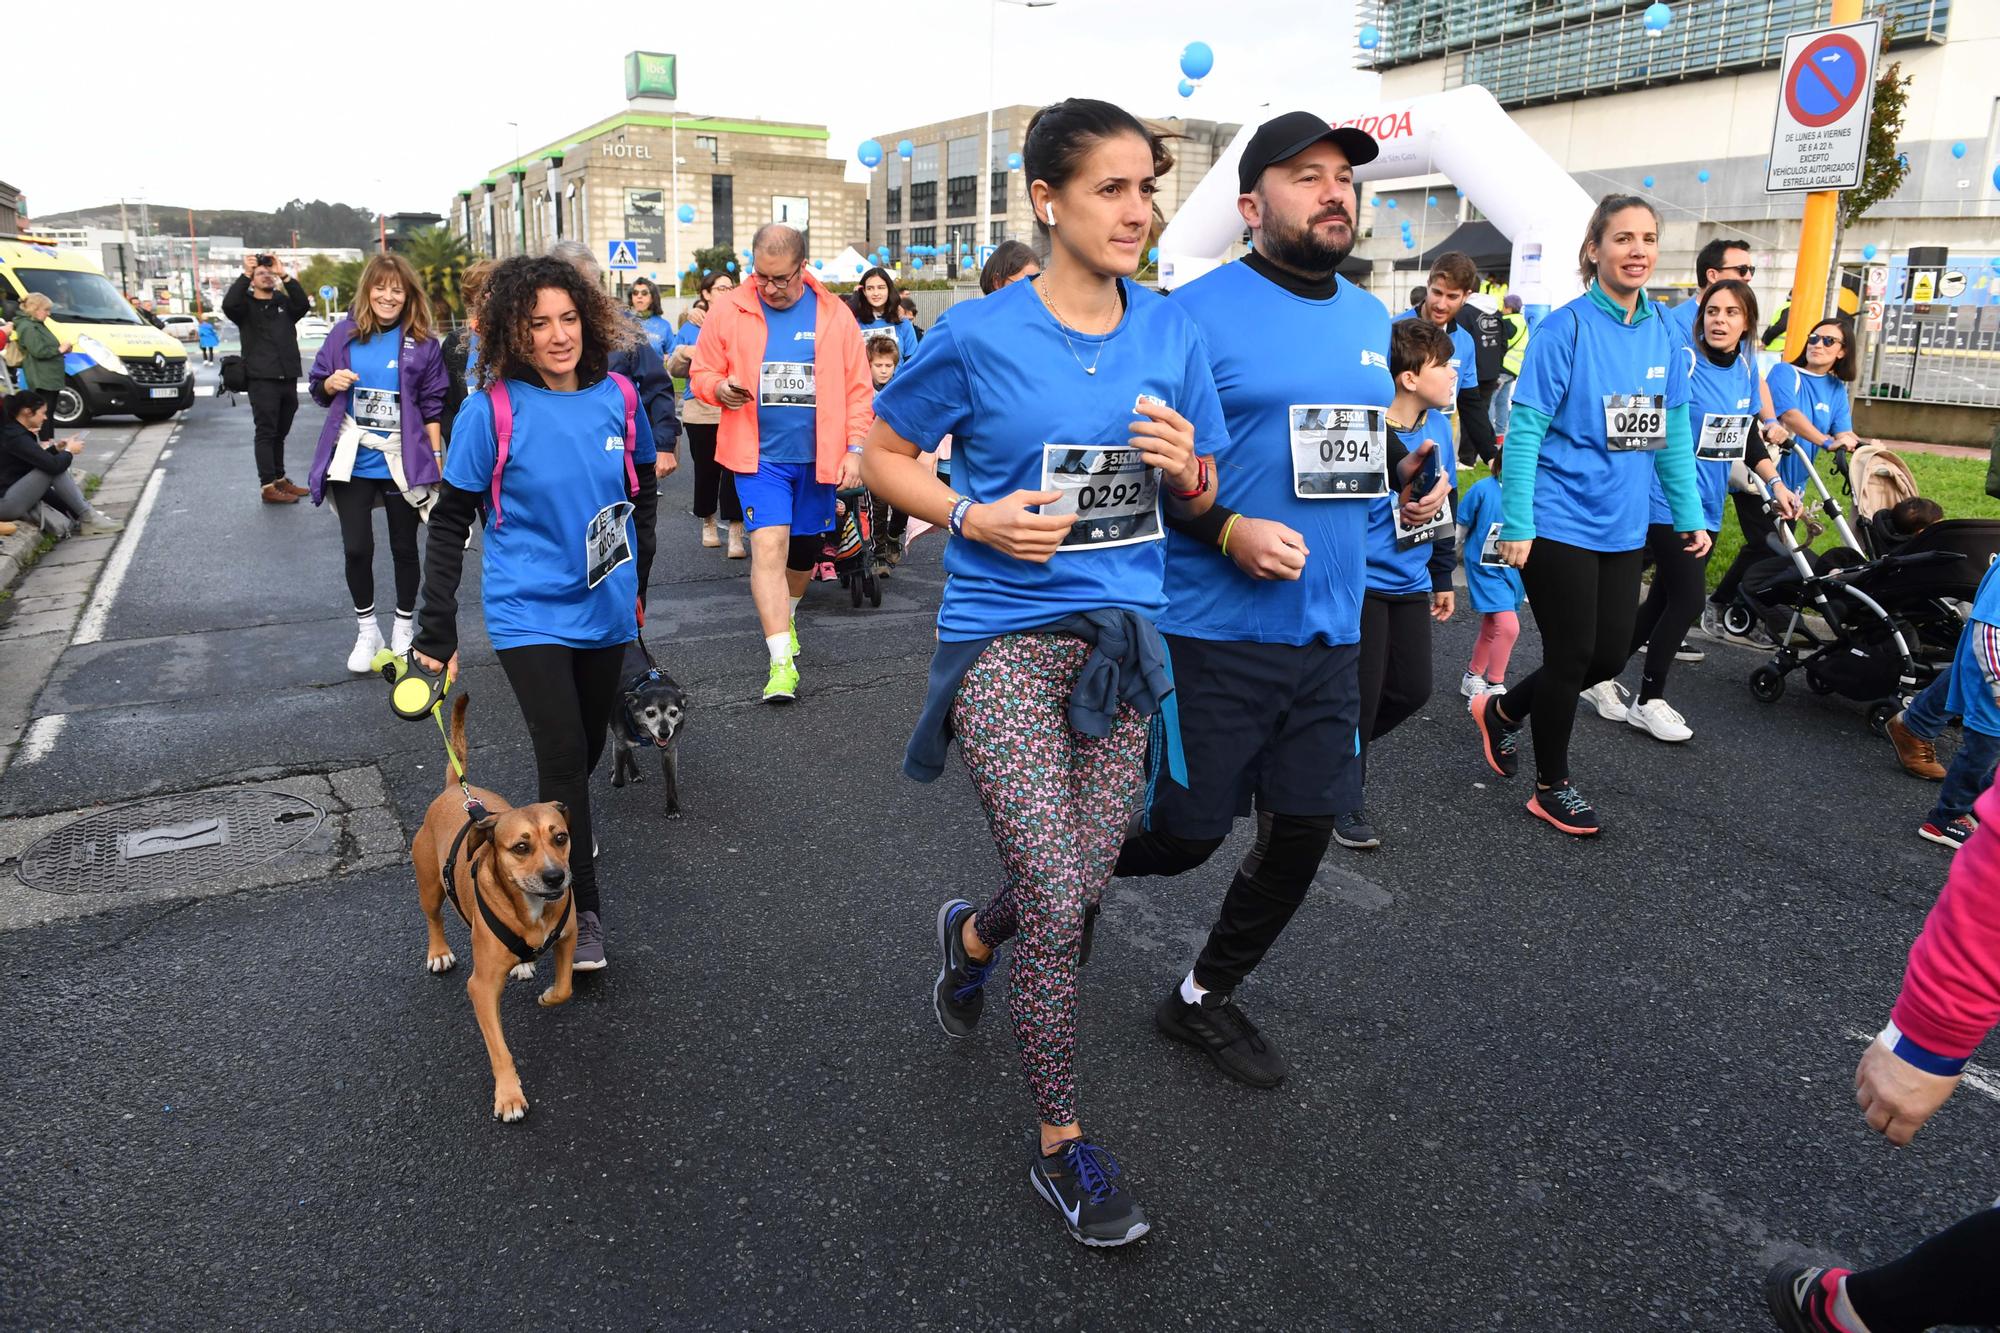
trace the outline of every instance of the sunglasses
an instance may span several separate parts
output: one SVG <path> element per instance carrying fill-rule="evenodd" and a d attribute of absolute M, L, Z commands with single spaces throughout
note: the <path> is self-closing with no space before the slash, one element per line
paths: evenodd
<path fill-rule="evenodd" d="M 1807 337 L 1805 341 L 1807 346 L 1819 345 L 1840 346 L 1843 341 L 1839 335 L 1825 335 L 1815 334 Z"/>
<path fill-rule="evenodd" d="M 1746 281 L 1754 277 L 1757 268 L 1750 264 L 1720 266 L 1718 271 L 1737 274 L 1740 278 Z"/>

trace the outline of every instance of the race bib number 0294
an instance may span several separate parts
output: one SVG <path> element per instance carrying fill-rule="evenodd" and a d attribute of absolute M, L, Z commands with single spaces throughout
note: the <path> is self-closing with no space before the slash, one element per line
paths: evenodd
<path fill-rule="evenodd" d="M 1288 423 L 1293 465 L 1294 495 L 1302 499 L 1369 499 L 1388 494 L 1386 413 L 1383 408 L 1359 405 L 1301 404 L 1288 407 Z"/>
<path fill-rule="evenodd" d="M 1750 415 L 1707 413 L 1704 418 L 1700 434 L 1697 440 L 1696 457 L 1703 460 L 1732 462 L 1744 460 L 1753 419 Z"/>
<path fill-rule="evenodd" d="M 1609 451 L 1655 451 L 1664 448 L 1666 441 L 1666 423 L 1664 397 L 1660 395 L 1632 394 L 1606 394 L 1603 399 L 1604 406 L 1606 446 Z"/>
<path fill-rule="evenodd" d="M 1058 552 L 1103 549 L 1163 538 L 1159 508 L 1159 475 L 1135 448 L 1045 444 L 1042 489 L 1060 492 L 1058 500 L 1038 507 L 1042 514 L 1073 515 L 1075 519 Z"/>

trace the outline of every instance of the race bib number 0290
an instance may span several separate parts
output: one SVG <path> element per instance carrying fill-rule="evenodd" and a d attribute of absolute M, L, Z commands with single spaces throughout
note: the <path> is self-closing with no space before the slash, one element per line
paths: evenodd
<path fill-rule="evenodd" d="M 1073 515 L 1075 520 L 1058 553 L 1101 549 L 1162 539 L 1163 533 L 1159 510 L 1159 473 L 1144 462 L 1140 451 L 1127 447 L 1045 444 L 1042 489 L 1060 492 L 1058 500 L 1039 506 L 1041 514 Z"/>
<path fill-rule="evenodd" d="M 1666 410 L 1663 396 L 1640 394 L 1608 394 L 1603 397 L 1607 449 L 1614 452 L 1639 451 L 1656 451 L 1664 448 L 1666 441 Z"/>
<path fill-rule="evenodd" d="M 1358 405 L 1305 404 L 1288 407 L 1295 496 L 1302 499 L 1369 499 L 1388 494 L 1386 413 L 1382 408 Z"/>
<path fill-rule="evenodd" d="M 1705 415 L 1696 448 L 1696 457 L 1704 460 L 1734 462 L 1744 460 L 1753 419 L 1750 415 L 1709 413 Z"/>
<path fill-rule="evenodd" d="M 811 362 L 764 361 L 761 366 L 759 384 L 759 406 L 798 406 L 811 407 L 816 405 L 815 378 L 815 365 Z"/>

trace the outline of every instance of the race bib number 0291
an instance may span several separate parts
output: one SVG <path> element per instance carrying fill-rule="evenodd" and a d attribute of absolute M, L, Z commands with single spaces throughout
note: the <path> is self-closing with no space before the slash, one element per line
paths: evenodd
<path fill-rule="evenodd" d="M 764 361 L 761 366 L 759 381 L 759 406 L 800 406 L 811 407 L 816 405 L 815 378 L 815 364 L 810 362 Z"/>
<path fill-rule="evenodd" d="M 1607 449 L 1614 452 L 1661 450 L 1666 444 L 1666 410 L 1663 396 L 1640 394 L 1608 394 L 1603 397 Z"/>
<path fill-rule="evenodd" d="M 1038 507 L 1042 514 L 1073 515 L 1075 520 L 1058 553 L 1101 549 L 1162 539 L 1163 533 L 1159 510 L 1159 473 L 1144 462 L 1140 451 L 1127 447 L 1045 444 L 1042 489 L 1059 492 L 1059 499 Z"/>
<path fill-rule="evenodd" d="M 1746 414 L 1726 414 L 1710 413 L 1705 415 L 1696 448 L 1696 457 L 1704 460 L 1733 462 L 1745 459 L 1747 441 L 1752 427 L 1753 418 Z"/>
<path fill-rule="evenodd" d="M 398 391 L 367 388 L 356 385 L 350 391 L 350 414 L 361 429 L 377 435 L 395 437 L 400 434 L 400 409 Z"/>
<path fill-rule="evenodd" d="M 1386 413 L 1383 408 L 1358 405 L 1299 404 L 1288 407 L 1288 423 L 1293 465 L 1294 495 L 1302 499 L 1370 499 L 1388 494 Z"/>

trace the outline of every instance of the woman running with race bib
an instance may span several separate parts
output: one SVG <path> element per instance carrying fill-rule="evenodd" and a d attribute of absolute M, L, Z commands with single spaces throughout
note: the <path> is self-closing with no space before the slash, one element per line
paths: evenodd
<path fill-rule="evenodd" d="M 1049 264 L 1041 275 L 960 307 L 881 393 L 864 455 L 864 478 L 877 497 L 951 532 L 928 697 L 905 759 L 905 773 L 924 782 L 938 777 L 954 734 L 989 822 L 1006 881 L 981 909 L 953 898 L 936 915 L 941 955 L 933 1006 L 948 1036 L 969 1037 L 983 1010 L 985 982 L 1001 947 L 1012 941 L 1010 1013 L 1041 1123 L 1030 1180 L 1081 1243 L 1116 1246 L 1143 1236 L 1149 1226 L 1113 1156 L 1082 1133 L 1076 1097 L 1077 985 L 1085 915 L 1111 876 L 1128 817 L 1140 806 L 1149 716 L 1171 688 L 1154 619 L 1165 609 L 1162 505 L 1192 518 L 1213 504 L 1214 467 L 1203 455 L 1224 442 L 1223 418 L 1203 340 L 1183 310 L 1128 280 L 1141 263 L 1157 177 L 1173 165 L 1158 139 L 1130 114 L 1105 102 L 1074 99 L 1038 111 L 1029 127 L 1023 152 L 1037 224 L 1051 239 Z M 938 480 L 918 456 L 953 437 L 953 485 Z"/>
<path fill-rule="evenodd" d="M 1519 729 L 1532 718 L 1537 782 L 1526 809 L 1566 833 L 1589 836 L 1600 828 L 1595 811 L 1570 780 L 1568 748 L 1581 692 L 1619 671 L 1630 653 L 1652 481 L 1657 473 L 1669 503 L 1673 528 L 1693 556 L 1706 554 L 1710 543 L 1695 484 L 1687 363 L 1677 338 L 1643 291 L 1657 261 L 1659 220 L 1651 205 L 1636 196 L 1606 195 L 1592 212 L 1578 260 L 1587 292 L 1546 317 L 1529 345 L 1515 393 L 1504 461 L 1499 557 L 1520 570 L 1544 643 L 1544 663 L 1504 695 L 1479 693 L 1470 706 L 1488 764 L 1503 777 L 1516 772 Z"/>

